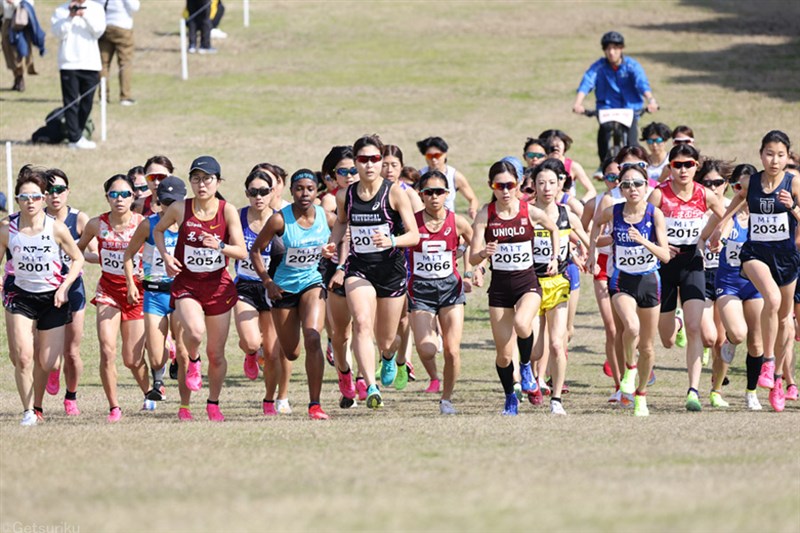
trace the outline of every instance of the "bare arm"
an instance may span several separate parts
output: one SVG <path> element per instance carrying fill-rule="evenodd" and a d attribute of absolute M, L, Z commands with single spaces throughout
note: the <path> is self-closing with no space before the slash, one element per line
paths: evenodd
<path fill-rule="evenodd" d="M 556 252 L 560 250 L 560 235 L 559 230 L 555 222 L 542 210 L 531 205 L 529 208 L 529 219 L 532 225 L 539 225 L 550 232 L 552 249 L 553 253 L 547 269 L 547 275 L 552 276 L 556 274 L 558 270 L 558 255 Z"/>
<path fill-rule="evenodd" d="M 468 213 L 470 218 L 474 219 L 480 206 L 479 202 L 476 195 L 464 175 L 457 171 L 455 172 L 455 180 L 456 190 L 462 194 L 469 204 Z"/>
<path fill-rule="evenodd" d="M 185 206 L 185 202 L 174 202 L 163 213 L 157 225 L 153 230 L 153 239 L 156 246 L 164 261 L 165 269 L 168 275 L 172 277 L 176 276 L 181 270 L 183 266 L 179 260 L 167 252 L 164 235 L 165 231 L 174 224 L 178 224 L 184 219 Z"/>
<path fill-rule="evenodd" d="M 597 192 L 591 180 L 587 175 L 584 168 L 577 162 L 572 160 L 571 172 L 573 179 L 582 185 L 586 191 L 581 200 L 583 202 L 587 201 L 588 199 L 596 196 Z"/>
<path fill-rule="evenodd" d="M 249 252 L 251 262 L 254 270 L 265 285 L 270 281 L 266 267 L 263 262 L 262 253 L 273 239 L 275 235 L 283 234 L 285 230 L 285 222 L 281 212 L 276 212 L 269 218 L 260 231 Z"/>
<path fill-rule="evenodd" d="M 95 217 L 88 221 L 77 245 L 80 251 L 82 252 L 87 263 L 99 264 L 100 261 L 98 252 L 87 251 L 88 244 L 95 238 L 99 229 L 99 218 Z"/>
<path fill-rule="evenodd" d="M 54 235 L 56 242 L 71 260 L 69 270 L 64 280 L 57 290 L 54 299 L 55 306 L 59 307 L 69 301 L 68 292 L 70 288 L 80 274 L 84 264 L 84 258 L 82 253 L 75 242 L 68 228 L 63 222 L 56 220 L 54 224 Z"/>

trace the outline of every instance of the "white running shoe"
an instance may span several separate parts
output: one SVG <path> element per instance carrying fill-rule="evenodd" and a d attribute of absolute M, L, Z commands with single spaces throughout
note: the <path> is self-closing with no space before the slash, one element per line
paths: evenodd
<path fill-rule="evenodd" d="M 457 414 L 457 412 L 450 400 L 440 400 L 440 414 L 445 415 L 453 415 Z"/>
<path fill-rule="evenodd" d="M 608 403 L 613 404 L 618 404 L 620 403 L 622 398 L 622 394 L 620 390 L 616 390 L 608 399 Z"/>
<path fill-rule="evenodd" d="M 550 400 L 550 410 L 551 414 L 558 415 L 565 415 L 567 414 L 561 402 L 554 400 Z"/>
<path fill-rule="evenodd" d="M 212 28 L 210 35 L 212 39 L 226 39 L 228 36 L 228 34 L 222 30 L 218 28 Z"/>
<path fill-rule="evenodd" d="M 292 414 L 292 409 L 289 403 L 289 399 L 277 399 L 275 402 L 275 408 L 278 413 L 287 415 Z"/>
<path fill-rule="evenodd" d="M 24 411 L 22 420 L 20 424 L 22 426 L 33 426 L 37 424 L 37 418 L 35 412 L 31 410 Z"/>
<path fill-rule="evenodd" d="M 748 409 L 754 411 L 759 411 L 763 409 L 758 399 L 756 391 L 747 391 L 745 397 L 746 401 L 746 405 Z"/>
<path fill-rule="evenodd" d="M 731 364 L 733 362 L 736 352 L 736 346 L 725 339 L 721 347 L 721 357 L 723 361 L 727 364 Z"/>
<path fill-rule="evenodd" d="M 71 142 L 68 144 L 69 148 L 74 149 L 96 149 L 97 146 L 95 142 L 89 140 L 82 136 L 79 140 L 75 142 Z"/>

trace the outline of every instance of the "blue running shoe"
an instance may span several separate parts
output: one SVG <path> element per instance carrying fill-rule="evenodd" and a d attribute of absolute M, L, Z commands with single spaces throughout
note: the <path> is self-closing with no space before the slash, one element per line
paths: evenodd
<path fill-rule="evenodd" d="M 532 371 L 532 365 L 530 361 L 526 364 L 520 364 L 521 385 L 521 389 L 523 393 L 527 394 L 535 392 L 538 388 L 538 384 L 534 378 Z"/>
<path fill-rule="evenodd" d="M 395 354 L 392 354 L 392 358 L 388 359 L 382 357 L 380 374 L 381 384 L 387 387 L 391 386 L 394 381 L 397 374 L 397 367 Z"/>
<path fill-rule="evenodd" d="M 373 409 L 377 409 L 383 407 L 383 404 L 381 394 L 377 386 L 372 384 L 367 391 L 367 398 L 366 403 L 368 408 Z"/>
<path fill-rule="evenodd" d="M 648 386 L 652 386 L 656 381 L 656 376 L 654 370 L 652 370 L 650 374 L 649 379 L 647 383 Z"/>
<path fill-rule="evenodd" d="M 502 415 L 507 416 L 514 416 L 518 415 L 518 409 L 519 401 L 517 398 L 516 394 L 512 392 L 512 393 L 506 395 L 505 405 L 503 410 Z"/>

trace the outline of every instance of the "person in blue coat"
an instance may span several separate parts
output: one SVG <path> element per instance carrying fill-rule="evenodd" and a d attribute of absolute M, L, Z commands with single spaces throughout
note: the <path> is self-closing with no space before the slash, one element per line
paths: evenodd
<path fill-rule="evenodd" d="M 40 24 L 33 6 L 34 0 L 3 0 L 2 39 L 2 48 L 7 67 L 14 75 L 14 83 L 11 90 L 20 91 L 25 91 L 25 83 L 24 76 L 26 71 L 32 75 L 37 74 L 34 64 L 32 50 L 34 46 L 39 49 L 41 57 L 45 54 L 45 33 Z M 19 9 L 26 13 L 27 24 L 20 28 L 16 27 L 15 14 Z"/>

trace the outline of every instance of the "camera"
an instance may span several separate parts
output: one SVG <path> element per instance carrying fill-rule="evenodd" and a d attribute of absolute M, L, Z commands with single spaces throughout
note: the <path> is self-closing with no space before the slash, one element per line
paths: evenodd
<path fill-rule="evenodd" d="M 77 13 L 78 11 L 86 9 L 86 6 L 82 5 L 71 5 L 70 8 L 69 7 L 71 13 Z"/>

